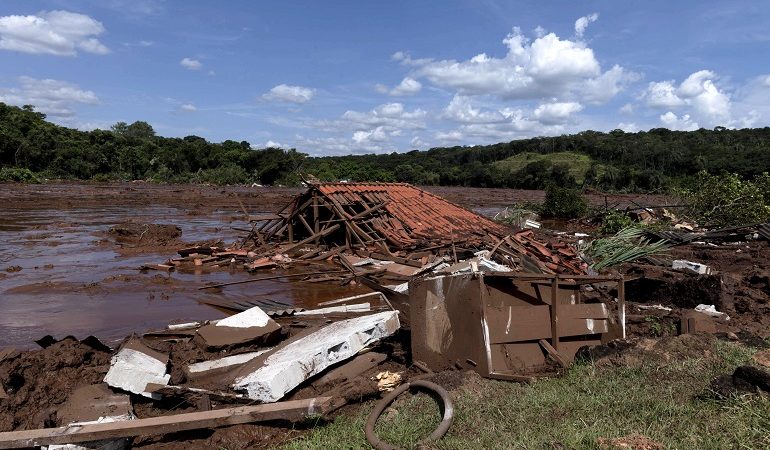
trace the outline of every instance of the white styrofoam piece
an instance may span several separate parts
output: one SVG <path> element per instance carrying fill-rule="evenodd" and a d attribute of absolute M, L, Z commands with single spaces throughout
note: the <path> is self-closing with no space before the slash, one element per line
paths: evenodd
<path fill-rule="evenodd" d="M 259 307 L 253 307 L 251 308 L 239 313 L 220 320 L 214 326 L 224 326 L 238 328 L 263 327 L 272 319 Z"/>
<path fill-rule="evenodd" d="M 398 285 L 392 285 L 384 286 L 396 292 L 403 293 L 407 293 L 409 288 L 408 283 L 409 285 L 408 281 Z"/>
<path fill-rule="evenodd" d="M 715 305 L 700 304 L 695 307 L 695 311 L 706 314 L 713 317 L 720 318 L 727 320 L 731 319 L 726 313 L 717 311 Z"/>
<path fill-rule="evenodd" d="M 200 322 L 188 322 L 190 323 L 170 324 L 167 327 L 167 329 L 173 331 L 192 329 L 200 327 L 204 323 Z"/>
<path fill-rule="evenodd" d="M 150 398 L 159 399 L 161 395 L 144 392 L 148 383 L 167 385 L 170 379 L 170 374 L 166 374 L 166 363 L 144 353 L 130 348 L 124 348 L 111 358 L 111 366 L 103 381 L 110 386 Z"/>
<path fill-rule="evenodd" d="M 266 349 L 258 351 L 229 356 L 213 360 L 195 363 L 188 366 L 188 371 L 192 374 L 198 374 L 212 370 L 243 364 L 272 349 Z"/>
<path fill-rule="evenodd" d="M 124 438 L 123 439 L 107 440 L 94 441 L 76 444 L 52 444 L 46 447 L 40 447 L 49 450 L 58 450 L 62 449 L 71 450 L 92 450 L 96 449 L 103 450 L 121 450 L 128 447 L 128 439 Z M 136 418 L 133 414 L 101 417 L 97 420 L 71 423 L 69 426 L 87 425 L 95 424 L 118 422 L 132 420 Z"/>
<path fill-rule="evenodd" d="M 398 311 L 389 311 L 336 322 L 286 345 L 267 357 L 261 366 L 249 374 L 236 378 L 233 387 L 239 391 L 245 391 L 249 398 L 265 402 L 274 402 L 279 400 L 287 393 L 307 379 L 319 373 L 334 364 L 352 357 L 367 346 L 384 337 L 391 335 L 399 328 Z"/>
<path fill-rule="evenodd" d="M 371 304 L 367 302 L 367 303 L 356 304 L 350 305 L 343 305 L 339 306 L 322 308 L 310 310 L 299 311 L 294 314 L 295 316 L 310 315 L 315 315 L 332 313 L 343 312 L 367 312 L 371 310 Z"/>
<path fill-rule="evenodd" d="M 672 264 L 672 269 L 684 269 L 692 271 L 699 274 L 711 274 L 711 268 L 707 265 L 699 263 L 689 261 L 685 260 L 674 260 Z"/>

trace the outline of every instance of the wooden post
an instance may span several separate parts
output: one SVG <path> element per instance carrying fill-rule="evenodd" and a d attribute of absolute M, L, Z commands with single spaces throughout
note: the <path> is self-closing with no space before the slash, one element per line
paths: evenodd
<path fill-rule="evenodd" d="M 293 235 L 293 223 L 294 222 L 290 221 L 294 219 L 290 219 L 290 220 L 287 225 L 288 225 L 288 237 L 289 243 L 293 243 L 294 242 Z"/>
<path fill-rule="evenodd" d="M 621 335 L 622 339 L 626 339 L 626 319 L 625 296 L 625 291 L 624 280 L 622 276 L 618 280 L 618 294 L 619 306 L 618 311 L 621 328 Z"/>
<path fill-rule="evenodd" d="M 554 275 L 551 286 L 551 318 L 552 346 L 558 353 L 559 347 L 558 313 L 558 285 L 559 279 L 558 275 Z"/>
<path fill-rule="evenodd" d="M 313 196 L 313 202 L 312 204 L 313 208 L 314 226 L 314 230 L 316 235 L 320 232 L 320 222 L 318 202 L 317 196 L 314 191 Z M 316 239 L 315 244 L 318 245 L 319 243 L 319 239 Z"/>

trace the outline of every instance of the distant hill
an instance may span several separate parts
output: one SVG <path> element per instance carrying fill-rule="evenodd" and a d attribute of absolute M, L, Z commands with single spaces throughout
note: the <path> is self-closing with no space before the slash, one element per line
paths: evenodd
<path fill-rule="evenodd" d="M 530 152 L 523 152 L 491 164 L 499 171 L 514 176 L 527 168 L 527 166 L 534 167 L 540 170 L 543 168 L 552 168 L 555 166 L 562 166 L 566 169 L 568 176 L 572 178 L 575 183 L 582 185 L 586 181 L 586 176 L 592 168 L 595 172 L 594 176 L 601 176 L 605 171 L 604 166 L 597 163 L 590 155 L 574 152 L 560 152 L 543 154 Z"/>
<path fill-rule="evenodd" d="M 169 138 L 158 136 L 147 122 L 117 123 L 108 130 L 80 131 L 55 125 L 29 106 L 21 108 L 0 103 L 0 167 L 28 169 L 43 178 L 97 179 L 145 179 L 168 182 L 298 184 L 302 172 L 323 180 L 380 181 L 401 181 L 416 184 L 494 187 L 542 188 L 551 183 L 574 187 L 589 186 L 605 190 L 656 191 L 688 180 L 700 170 L 716 173 L 726 171 L 749 177 L 770 171 L 770 128 L 732 130 L 719 127 L 688 132 L 656 129 L 638 133 L 585 131 L 574 135 L 525 139 L 491 145 L 444 147 L 401 153 L 323 157 L 309 157 L 292 149 L 253 149 L 248 142 L 228 140 L 220 143 L 211 143 L 200 137 Z"/>

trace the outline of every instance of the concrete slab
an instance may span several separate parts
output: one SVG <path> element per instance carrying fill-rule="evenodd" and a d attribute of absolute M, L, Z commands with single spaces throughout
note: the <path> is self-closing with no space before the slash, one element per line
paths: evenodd
<path fill-rule="evenodd" d="M 238 391 L 245 392 L 249 398 L 267 403 L 277 401 L 304 381 L 331 366 L 354 356 L 361 350 L 375 342 L 396 332 L 400 326 L 397 310 L 380 313 L 336 322 L 317 331 L 298 337 L 280 345 L 275 350 L 252 361 L 237 372 L 233 386 Z"/>
<path fill-rule="evenodd" d="M 206 325 L 198 329 L 194 339 L 199 344 L 208 349 L 221 349 L 250 344 L 268 344 L 276 340 L 280 336 L 281 326 L 271 318 L 259 307 L 254 307 L 242 312 L 218 321 L 214 324 Z"/>
<path fill-rule="evenodd" d="M 248 362 L 273 349 L 267 349 L 259 351 L 244 353 L 225 357 L 213 360 L 191 364 L 185 369 L 188 379 L 192 380 L 211 377 L 233 369 Z"/>
<path fill-rule="evenodd" d="M 103 381 L 113 387 L 154 399 L 160 399 L 159 395 L 146 392 L 146 387 L 148 383 L 168 385 L 170 374 L 166 374 L 168 356 L 153 350 L 143 344 L 137 339 L 131 339 L 112 358 L 110 368 Z"/>

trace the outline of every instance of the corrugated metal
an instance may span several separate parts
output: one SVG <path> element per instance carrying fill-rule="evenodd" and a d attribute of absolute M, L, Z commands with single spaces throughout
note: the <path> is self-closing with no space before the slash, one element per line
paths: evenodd
<path fill-rule="evenodd" d="M 389 214 L 389 218 L 380 217 L 371 222 L 372 227 L 390 240 L 408 245 L 417 240 L 436 240 L 449 241 L 453 239 L 460 244 L 464 241 L 476 241 L 483 236 L 490 234 L 501 237 L 511 233 L 507 228 L 495 222 L 411 185 L 400 183 L 323 183 L 315 186 L 322 194 L 344 204 L 351 204 L 361 202 L 374 205 L 388 202 L 384 208 Z"/>

